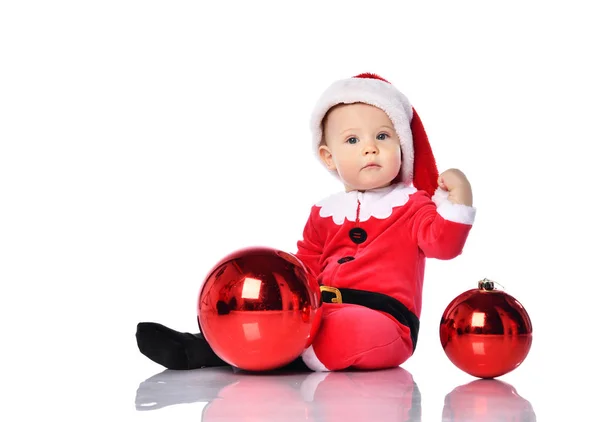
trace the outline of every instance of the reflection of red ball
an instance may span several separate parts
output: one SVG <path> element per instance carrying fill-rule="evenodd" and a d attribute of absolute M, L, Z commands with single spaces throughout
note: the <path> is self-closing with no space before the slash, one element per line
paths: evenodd
<path fill-rule="evenodd" d="M 471 421 L 536 421 L 536 415 L 530 402 L 519 395 L 513 386 L 505 382 L 495 379 L 478 379 L 467 384 L 458 386 L 445 396 L 442 420 Z"/>
<path fill-rule="evenodd" d="M 276 369 L 293 361 L 310 345 L 319 326 L 321 314 L 321 303 L 318 284 L 301 262 L 293 255 L 268 247 L 252 247 L 236 251 L 221 260 L 208 274 L 201 289 L 198 301 L 198 319 L 200 328 L 209 344 L 218 356 L 230 365 L 246 370 L 261 371 Z"/>
<path fill-rule="evenodd" d="M 516 299 L 502 291 L 495 289 L 492 281 L 484 280 L 479 283 L 479 288 L 466 291 L 454 299 L 447 307 L 443 314 L 440 325 L 440 338 L 444 351 L 453 364 L 470 375 L 482 378 L 494 378 L 512 371 L 522 363 L 528 354 L 532 343 L 532 325 L 526 310 Z"/>

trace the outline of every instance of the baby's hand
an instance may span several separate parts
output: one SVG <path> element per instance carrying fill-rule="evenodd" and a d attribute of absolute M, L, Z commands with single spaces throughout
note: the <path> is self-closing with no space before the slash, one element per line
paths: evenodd
<path fill-rule="evenodd" d="M 457 169 L 449 169 L 440 174 L 438 180 L 438 184 L 440 188 L 449 192 L 448 200 L 456 204 L 461 204 L 471 206 L 473 201 L 471 185 L 463 172 Z"/>

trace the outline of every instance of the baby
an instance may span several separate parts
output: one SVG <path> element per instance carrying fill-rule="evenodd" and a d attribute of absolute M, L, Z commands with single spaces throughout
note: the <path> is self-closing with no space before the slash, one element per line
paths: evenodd
<path fill-rule="evenodd" d="M 417 344 L 426 258 L 451 259 L 461 254 L 475 217 L 470 183 L 460 170 L 451 169 L 439 174 L 423 125 L 407 98 L 386 80 L 375 74 L 366 73 L 334 82 L 318 100 L 311 118 L 313 150 L 323 164 L 344 185 L 344 191 L 326 198 L 313 206 L 295 254 L 316 277 L 321 287 L 323 306 L 321 325 L 312 343 L 290 367 L 321 371 L 337 371 L 346 369 L 373 370 L 399 366 L 412 356 Z M 155 323 L 139 323 L 136 336 L 140 351 L 154 361 L 170 369 L 190 369 L 226 364 L 213 353 L 202 334 L 181 333 Z"/>

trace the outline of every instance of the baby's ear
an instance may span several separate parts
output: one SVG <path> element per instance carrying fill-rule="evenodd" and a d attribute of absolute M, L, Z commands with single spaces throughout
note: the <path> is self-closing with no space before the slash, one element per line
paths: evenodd
<path fill-rule="evenodd" d="M 320 158 L 329 170 L 336 170 L 336 168 L 330 149 L 325 145 L 321 145 L 319 148 L 319 156 Z"/>

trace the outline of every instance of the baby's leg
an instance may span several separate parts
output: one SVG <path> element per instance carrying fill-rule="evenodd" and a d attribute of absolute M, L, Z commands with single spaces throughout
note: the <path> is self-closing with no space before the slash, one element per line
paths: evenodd
<path fill-rule="evenodd" d="M 350 304 L 334 304 L 324 303 L 323 308 L 323 315 L 320 328 L 312 344 L 302 355 L 303 360 L 310 369 L 317 371 L 333 371 L 351 368 L 368 370 L 381 369 L 399 366 L 411 356 L 413 351 L 409 328 L 400 324 L 386 314 L 362 306 Z"/>
<path fill-rule="evenodd" d="M 193 334 L 174 330 L 161 324 L 149 322 L 142 322 L 137 325 L 136 338 L 140 352 L 153 361 L 169 369 L 178 370 L 188 370 L 206 367 L 229 366 L 223 361 L 214 353 L 201 333 Z"/>
<path fill-rule="evenodd" d="M 209 367 L 230 366 L 218 357 L 200 332 L 195 334 L 177 331 L 158 323 L 148 322 L 141 322 L 137 325 L 136 338 L 138 346 L 141 353 L 153 361 L 169 369 L 178 370 L 189 370 Z M 298 358 L 282 369 L 293 371 L 309 371 L 301 358 Z"/>

